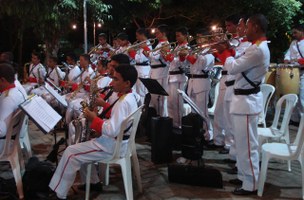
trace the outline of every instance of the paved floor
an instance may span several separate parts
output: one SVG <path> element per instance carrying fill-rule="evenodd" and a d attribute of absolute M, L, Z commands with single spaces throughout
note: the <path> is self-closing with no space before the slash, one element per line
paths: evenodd
<path fill-rule="evenodd" d="M 137 151 L 139 159 L 144 192 L 140 195 L 137 189 L 135 181 L 133 181 L 134 193 L 134 199 L 141 200 L 184 200 L 191 199 L 195 200 L 202 199 L 262 199 L 300 199 L 301 195 L 301 176 L 300 165 L 296 162 L 292 162 L 292 172 L 287 171 L 287 164 L 279 161 L 270 163 L 263 198 L 260 198 L 254 195 L 252 196 L 243 197 L 232 195 L 231 192 L 235 187 L 227 181 L 237 176 L 226 173 L 232 166 L 223 162 L 223 159 L 228 158 L 227 155 L 218 154 L 216 150 L 210 151 L 204 151 L 203 160 L 207 166 L 212 166 L 220 170 L 224 181 L 224 188 L 219 189 L 171 183 L 168 181 L 167 164 L 156 165 L 151 162 L 151 148 L 149 143 L 146 143 L 142 138 L 137 141 Z M 54 143 L 53 135 L 49 134 L 45 135 L 31 122 L 29 134 L 32 145 L 33 153 L 43 161 L 50 151 Z M 118 200 L 125 199 L 124 190 L 122 179 L 119 173 L 119 168 L 115 167 L 114 170 L 117 172 L 112 174 L 109 186 L 105 186 L 103 193 L 96 193 L 92 192 L 90 199 L 101 200 Z M 70 190 L 69 199 L 84 200 L 84 192 L 77 190 L 78 178 L 74 186 L 74 190 Z M 11 173 L 2 166 L 0 176 L 7 178 L 12 177 Z M 298 127 L 290 126 L 291 134 L 293 138 Z M 174 150 L 174 158 L 179 157 L 180 152 Z M 59 133 L 58 139 L 64 134 Z"/>

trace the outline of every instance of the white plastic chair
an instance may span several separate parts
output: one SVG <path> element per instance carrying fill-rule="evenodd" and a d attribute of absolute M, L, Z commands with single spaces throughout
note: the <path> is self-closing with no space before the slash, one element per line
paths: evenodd
<path fill-rule="evenodd" d="M 20 152 L 20 147 L 19 138 L 25 115 L 22 111 L 18 109 L 13 116 L 9 125 L 7 129 L 7 131 L 4 145 L 2 153 L 0 155 L 0 162 L 9 162 L 14 176 L 18 193 L 20 199 L 24 198 L 22 181 L 21 172 L 18 153 Z"/>
<path fill-rule="evenodd" d="M 301 168 L 302 178 L 301 176 L 302 182 L 302 199 L 304 199 L 304 171 L 303 154 L 304 132 L 304 116 L 302 113 L 300 123 L 296 138 L 293 144 L 275 143 L 271 143 L 263 144 L 262 149 L 262 161 L 261 168 L 259 176 L 258 191 L 258 196 L 262 196 L 264 188 L 264 184 L 266 179 L 266 174 L 269 160 L 272 158 L 285 160 L 289 161 L 293 160 L 297 160 L 300 162 Z"/>
<path fill-rule="evenodd" d="M 215 87 L 214 96 L 214 100 L 213 104 L 211 108 L 208 108 L 208 114 L 210 115 L 214 115 L 214 112 L 218 98 L 220 86 L 220 82 L 217 82 Z"/>
<path fill-rule="evenodd" d="M 29 137 L 28 132 L 28 123 L 29 121 L 28 116 L 25 116 L 25 117 L 22 129 L 20 135 L 20 141 L 21 149 L 25 149 L 27 161 L 31 156 L 32 158 L 32 151 Z"/>
<path fill-rule="evenodd" d="M 288 94 L 281 97 L 276 104 L 275 113 L 274 119 L 272 124 L 271 127 L 263 128 L 258 128 L 258 136 L 259 148 L 261 151 L 261 147 L 265 140 L 268 142 L 268 139 L 275 139 L 279 140 L 283 139 L 288 145 L 290 143 L 289 130 L 289 123 L 291 116 L 293 110 L 297 102 L 298 98 L 296 94 Z M 282 105 L 285 101 L 285 109 L 281 124 L 279 129 L 279 121 L 281 113 L 282 107 Z M 289 161 L 288 164 L 288 170 L 291 171 L 291 166 Z"/>
<path fill-rule="evenodd" d="M 133 200 L 133 192 L 131 170 L 131 162 L 130 158 L 132 157 L 133 164 L 133 168 L 136 178 L 139 191 L 142 192 L 142 186 L 138 159 L 136 151 L 135 141 L 135 137 L 138 125 L 142 111 L 143 105 L 135 111 L 128 116 L 122 123 L 120 132 L 116 140 L 116 144 L 115 148 L 114 153 L 111 158 L 95 161 L 97 162 L 107 164 L 105 173 L 106 177 L 106 186 L 109 181 L 109 164 L 119 164 L 121 167 L 122 174 L 126 195 L 126 200 Z M 124 132 L 128 127 L 132 122 L 132 126 L 130 130 L 130 135 L 127 146 L 126 154 L 123 156 L 120 155 L 120 150 L 124 133 Z M 93 162 L 87 166 L 86 188 L 86 192 L 85 199 L 89 200 L 90 184 L 91 169 Z"/>
<path fill-rule="evenodd" d="M 266 122 L 265 120 L 269 103 L 275 91 L 275 87 L 269 84 L 262 84 L 261 87 L 261 91 L 263 95 L 263 112 L 259 113 L 258 124 L 262 124 L 265 129 L 266 127 Z"/>

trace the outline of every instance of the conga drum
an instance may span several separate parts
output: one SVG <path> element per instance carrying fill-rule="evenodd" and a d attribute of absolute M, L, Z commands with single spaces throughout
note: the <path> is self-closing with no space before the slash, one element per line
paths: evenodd
<path fill-rule="evenodd" d="M 270 63 L 270 67 L 269 65 L 268 71 L 265 76 L 265 83 L 268 84 L 273 85 L 275 88 L 276 78 L 276 72 L 277 64 L 275 63 Z"/>
<path fill-rule="evenodd" d="M 300 78 L 300 73 L 299 66 L 294 64 L 279 64 L 276 71 L 276 84 L 277 88 L 276 88 L 279 96 L 282 96 L 286 94 L 291 94 L 291 93 L 295 94 L 299 94 Z"/>

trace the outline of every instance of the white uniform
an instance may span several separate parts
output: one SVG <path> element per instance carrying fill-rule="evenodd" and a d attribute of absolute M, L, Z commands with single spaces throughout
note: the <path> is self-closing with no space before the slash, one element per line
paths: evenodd
<path fill-rule="evenodd" d="M 304 58 L 304 39 L 303 39 L 299 41 L 293 40 L 289 48 L 285 55 L 284 60 L 287 60 L 293 62 L 297 62 L 298 59 L 303 58 Z M 304 79 L 303 70 L 299 69 L 301 70 L 300 77 L 300 83 L 299 100 L 297 103 L 297 105 L 291 117 L 292 120 L 298 122 L 300 121 L 300 113 L 303 113 L 304 111 Z"/>
<path fill-rule="evenodd" d="M 154 52 L 150 52 L 149 55 L 151 63 L 150 78 L 153 79 L 157 80 L 162 87 L 167 91 L 168 87 L 168 80 L 167 82 L 168 72 L 169 68 L 167 63 L 161 55 L 159 50 Z M 157 112 L 160 116 L 168 116 L 167 105 L 167 97 L 153 94 L 151 94 L 151 106 L 155 108 Z M 159 41 L 159 42 L 155 48 L 158 48 L 165 44 L 168 44 L 168 41 Z"/>
<path fill-rule="evenodd" d="M 91 54 L 91 59 L 90 59 L 92 63 L 96 65 L 98 60 L 100 59 L 101 60 L 107 60 L 109 57 L 109 53 L 110 51 L 114 51 L 114 49 L 107 43 L 106 43 L 102 45 L 100 43 L 97 47 L 97 49 L 98 53 L 95 53 Z"/>
<path fill-rule="evenodd" d="M 64 79 L 65 73 L 66 72 L 62 72 L 60 68 L 56 66 L 56 67 L 52 69 L 53 68 L 48 68 L 47 74 L 45 78 L 52 82 L 51 86 L 53 84 L 58 87 L 60 86 L 60 81 Z M 54 100 L 53 96 L 46 90 L 44 86 L 41 86 L 37 88 L 32 90 L 32 93 L 43 97 L 48 103 L 51 103 L 52 100 Z"/>
<path fill-rule="evenodd" d="M 1 153 L 3 151 L 4 141 L 5 141 L 3 137 L 6 135 L 8 126 L 14 113 L 18 108 L 19 105 L 27 99 L 27 95 L 24 89 L 22 89 L 12 84 L 12 88 L 6 90 L 1 93 L 0 100 L 0 138 L 1 136 L 0 143 L 0 149 Z"/>
<path fill-rule="evenodd" d="M 177 89 L 184 91 L 187 78 L 183 70 L 189 65 L 185 58 L 180 58 L 179 56 L 175 56 L 173 60 L 170 62 L 169 66 L 168 87 L 168 92 L 169 96 L 167 97 L 168 105 L 168 114 L 173 120 L 173 126 L 179 128 L 181 128 L 181 119 L 183 115 L 183 100 L 182 96 L 178 94 Z M 188 43 L 184 43 L 177 46 L 174 51 L 178 51 L 178 49 L 183 49 L 181 48 L 187 47 Z M 179 52 L 175 53 L 178 55 Z"/>
<path fill-rule="evenodd" d="M 60 161 L 49 185 L 52 190 L 54 190 L 59 198 L 66 198 L 68 191 L 73 184 L 77 171 L 81 169 L 81 176 L 84 183 L 85 179 L 86 164 L 96 160 L 104 159 L 112 155 L 114 151 L 115 143 L 115 138 L 119 133 L 122 121 L 133 112 L 137 109 L 137 105 L 135 97 L 133 93 L 129 93 L 126 95 L 121 97 L 116 103 L 113 107 L 111 113 L 111 117 L 107 120 L 102 120 L 99 118 L 95 118 L 92 123 L 93 128 L 99 129 L 102 135 L 100 137 L 86 142 L 80 143 L 67 147 Z M 96 169 L 92 167 L 92 175 L 91 182 L 95 183 L 99 181 L 96 173 Z M 125 151 L 127 146 L 127 139 L 123 142 L 122 151 L 123 149 L 122 155 Z M 127 131 L 126 135 L 129 133 Z"/>
<path fill-rule="evenodd" d="M 68 103 L 68 107 L 66 113 L 66 123 L 69 124 L 73 118 L 75 118 L 81 114 L 80 107 L 81 109 L 81 105 L 80 103 L 83 99 L 88 93 L 84 88 L 81 88 L 78 93 L 77 93 L 73 99 L 70 99 L 71 95 L 75 94 L 73 92 L 66 95 L 66 99 Z M 81 83 L 85 83 L 87 77 L 90 77 L 91 80 L 95 75 L 95 74 L 92 68 L 89 66 L 86 70 L 81 73 L 80 78 Z"/>
<path fill-rule="evenodd" d="M 208 55 L 198 55 L 195 62 L 192 65 L 190 62 L 190 73 L 188 82 L 188 86 L 187 93 L 189 96 L 200 109 L 205 113 L 206 119 L 206 128 L 206 132 L 205 139 L 208 140 L 213 138 L 213 131 L 211 123 L 209 117 L 208 112 L 208 108 L 207 106 L 209 98 L 209 93 L 211 86 L 211 81 L 209 77 L 208 76 L 208 71 L 213 67 L 214 63 L 214 56 L 210 54 L 206 54 Z"/>
<path fill-rule="evenodd" d="M 70 70 L 69 68 L 68 77 L 68 81 L 71 81 L 76 83 L 80 83 L 80 77 L 81 71 L 79 67 L 80 66 L 74 65 L 76 66 L 71 66 Z"/>
<path fill-rule="evenodd" d="M 237 90 L 252 89 L 254 88 L 244 77 L 241 73 L 244 72 L 249 80 L 250 80 L 256 85 L 264 81 L 265 75 L 268 70 L 268 67 L 270 63 L 270 54 L 267 42 L 261 39 L 246 49 L 244 55 L 236 59 L 232 57 L 227 57 L 225 64 L 229 74 L 235 75 L 234 93 L 232 96 L 230 111 L 233 124 L 233 131 L 235 139 L 237 158 L 238 178 L 243 181 L 242 189 L 250 191 L 253 191 L 257 189 L 257 184 L 259 173 L 259 160 L 257 126 L 259 113 L 263 111 L 263 97 L 261 92 L 257 92 L 256 94 L 244 95 L 236 95 Z"/>
<path fill-rule="evenodd" d="M 214 144 L 218 146 L 222 146 L 225 145 L 225 124 L 226 120 L 224 114 L 223 116 L 224 108 L 224 98 L 226 91 L 226 87 L 225 83 L 227 79 L 227 70 L 225 66 L 223 64 L 223 68 L 221 72 L 222 74 L 220 80 L 219 92 L 218 97 L 215 108 L 214 112 L 213 131 L 213 136 Z"/>
<path fill-rule="evenodd" d="M 36 65 L 32 64 L 31 64 L 29 68 L 29 83 L 24 84 L 23 86 L 25 89 L 28 94 L 34 87 L 38 85 L 39 81 L 39 79 L 44 80 L 45 80 L 46 73 L 47 75 L 46 68 L 40 63 Z"/>
<path fill-rule="evenodd" d="M 134 57 L 135 62 L 135 66 L 138 73 L 138 78 L 136 84 L 134 85 L 136 93 L 140 96 L 140 104 L 143 104 L 145 96 L 148 92 L 146 88 L 143 84 L 139 79 L 140 78 L 149 78 L 150 76 L 150 71 L 151 69 L 150 64 L 150 59 L 143 54 L 144 49 L 140 48 L 140 49 L 136 51 L 135 58 Z M 147 46 L 151 51 L 152 47 L 149 41 L 146 42 Z"/>
<path fill-rule="evenodd" d="M 224 141 L 226 148 L 230 148 L 229 153 L 230 157 L 232 160 L 236 160 L 236 153 L 233 132 L 232 127 L 231 114 L 229 113 L 229 109 L 230 109 L 233 92 L 233 86 L 235 79 L 235 75 L 232 75 L 228 74 L 226 78 L 226 90 L 224 98 L 224 113 L 223 113 L 225 121 L 225 134 L 224 138 L 220 138 L 225 140 L 220 142 L 222 144 Z M 241 42 L 239 46 L 235 49 L 236 53 L 235 58 L 237 58 L 241 56 L 244 52 L 251 44 L 251 42 L 243 40 L 240 40 Z"/>

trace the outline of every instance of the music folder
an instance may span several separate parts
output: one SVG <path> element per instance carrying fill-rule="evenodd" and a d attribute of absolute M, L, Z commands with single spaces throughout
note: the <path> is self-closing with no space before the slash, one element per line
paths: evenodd
<path fill-rule="evenodd" d="M 160 84 L 157 80 L 148 78 L 139 78 L 147 89 L 149 93 L 163 96 L 169 96 L 169 95 L 165 90 Z"/>
<path fill-rule="evenodd" d="M 19 106 L 39 128 L 41 131 L 45 133 L 45 134 L 50 132 L 62 118 L 44 99 L 39 96 L 35 95 L 19 105 Z"/>
<path fill-rule="evenodd" d="M 57 91 L 53 89 L 54 88 L 50 86 L 52 85 L 48 85 L 50 84 L 46 82 L 44 86 L 47 91 L 62 105 L 65 107 L 66 107 L 68 106 L 67 102 L 64 97 L 60 95 Z"/>

